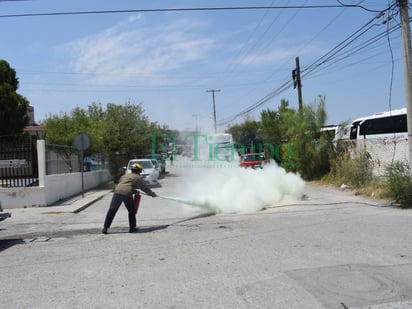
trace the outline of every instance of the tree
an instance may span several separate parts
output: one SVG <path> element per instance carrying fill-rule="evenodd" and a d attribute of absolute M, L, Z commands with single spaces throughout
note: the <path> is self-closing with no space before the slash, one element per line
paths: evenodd
<path fill-rule="evenodd" d="M 232 134 L 233 138 L 237 145 L 238 150 L 241 154 L 255 152 L 263 152 L 262 145 L 262 141 L 259 135 L 260 124 L 261 123 L 253 120 L 247 120 L 242 124 L 235 125 L 230 127 L 228 131 Z"/>
<path fill-rule="evenodd" d="M 287 133 L 288 125 L 285 121 L 285 117 L 291 113 L 295 113 L 295 111 L 289 108 L 289 103 L 286 99 L 282 99 L 277 111 L 267 109 L 261 112 L 260 136 L 265 143 L 269 143 L 271 144 L 278 145 L 283 142 L 287 141 L 286 131 Z"/>
<path fill-rule="evenodd" d="M 96 153 L 104 154 L 105 147 L 104 140 L 104 133 L 106 130 L 106 113 L 102 106 L 102 104 L 94 102 L 88 106 L 87 113 L 88 118 L 89 117 L 90 121 L 88 131 L 87 131 L 92 141 L 90 150 L 91 154 Z"/>
<path fill-rule="evenodd" d="M 151 133 L 149 129 L 150 125 L 148 118 L 144 115 L 144 111 L 140 104 L 136 105 L 129 102 L 124 105 L 109 104 L 107 105 L 106 118 L 107 123 L 105 127 L 104 142 L 107 148 L 113 151 L 121 151 L 125 153 L 130 157 L 138 157 L 146 153 L 149 153 L 151 149 Z"/>
<path fill-rule="evenodd" d="M 106 150 L 109 155 L 109 161 L 110 171 L 116 181 L 122 172 L 122 168 L 130 158 L 137 158 L 151 152 L 151 133 L 149 119 L 144 115 L 144 111 L 140 104 L 134 104 L 129 101 L 124 105 L 118 105 L 110 103 L 107 105 L 105 130 L 103 136 L 103 141 L 106 146 Z"/>
<path fill-rule="evenodd" d="M 274 159 L 278 162 L 289 159 L 290 153 L 290 148 L 286 143 L 288 142 L 289 138 L 287 134 L 289 124 L 284 120 L 291 114 L 295 114 L 294 110 L 289 108 L 289 101 L 282 99 L 277 111 L 268 109 L 261 112 L 260 130 L 259 134 L 265 146 L 266 154 L 270 159 Z"/>
<path fill-rule="evenodd" d="M 261 127 L 260 134 L 262 139 L 267 143 L 276 144 L 280 144 L 282 137 L 282 133 L 280 129 L 280 116 L 278 112 L 267 109 L 261 112 Z"/>
<path fill-rule="evenodd" d="M 27 99 L 16 92 L 19 85 L 15 70 L 4 60 L 0 60 L 0 135 L 10 135 L 22 133 L 24 128 L 28 124 L 29 120 L 27 113 L 29 103 Z"/>
<path fill-rule="evenodd" d="M 284 124 L 287 128 L 286 135 L 292 151 L 292 156 L 290 162 L 286 162 L 288 169 L 297 172 L 301 173 L 302 177 L 306 179 L 316 179 L 326 174 L 329 170 L 328 148 L 331 144 L 325 137 L 320 135 L 320 130 L 325 123 L 326 119 L 325 104 L 325 98 L 320 95 L 313 105 L 306 105 L 299 111 L 287 111 L 284 118 Z"/>
<path fill-rule="evenodd" d="M 270 158 L 274 158 L 280 165 L 289 171 L 298 172 L 306 179 L 317 179 L 329 172 L 330 168 L 330 160 L 333 156 L 333 145 L 330 137 L 320 134 L 320 130 L 326 121 L 325 100 L 324 96 L 319 96 L 312 105 L 305 105 L 300 111 L 290 108 L 287 100 L 282 99 L 277 111 L 268 109 L 261 112 L 261 117 L 260 121 L 245 120 L 244 123 L 235 125 L 229 128 L 229 132 L 232 133 L 234 140 L 245 149 L 244 145 L 251 145 L 251 141 L 255 146 L 253 151 L 258 152 L 266 151 Z"/>
<path fill-rule="evenodd" d="M 48 146 L 48 147 L 52 147 L 54 152 L 61 157 L 68 166 L 72 169 L 71 158 L 72 155 L 77 154 L 77 150 L 73 147 L 73 143 L 74 139 L 77 134 L 75 130 L 75 124 L 72 116 L 66 113 L 58 115 L 53 115 L 49 114 L 48 118 L 43 122 L 46 128 L 45 133 L 45 140 Z"/>

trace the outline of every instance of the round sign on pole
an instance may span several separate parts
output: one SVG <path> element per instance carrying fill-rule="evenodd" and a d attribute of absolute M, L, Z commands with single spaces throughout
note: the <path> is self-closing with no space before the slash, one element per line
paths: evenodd
<path fill-rule="evenodd" d="M 80 134 L 76 136 L 74 140 L 74 145 L 78 151 L 83 151 L 89 148 L 90 146 L 90 141 L 89 137 L 85 134 Z"/>

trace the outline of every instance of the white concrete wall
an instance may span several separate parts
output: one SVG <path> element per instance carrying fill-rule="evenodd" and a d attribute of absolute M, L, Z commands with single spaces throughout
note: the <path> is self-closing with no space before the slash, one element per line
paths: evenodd
<path fill-rule="evenodd" d="M 10 188 L 0 188 L 0 198 L 3 208 L 4 209 L 30 207 L 39 206 L 49 206 L 56 202 L 77 194 L 81 194 L 82 190 L 81 179 L 81 173 L 72 173 L 70 174 L 62 174 L 45 176 L 44 186 L 32 187 Z M 111 177 L 107 170 L 100 171 L 96 171 L 83 173 L 84 187 L 85 191 L 96 187 L 100 184 L 110 181 Z"/>
<path fill-rule="evenodd" d="M 15 188 L 0 188 L 0 198 L 2 205 L 4 211 L 11 208 L 18 208 L 38 206 L 46 206 L 46 196 L 44 187 L 19 187 Z"/>
<path fill-rule="evenodd" d="M 82 177 L 81 173 L 72 173 L 66 174 L 50 175 L 46 176 L 45 182 L 46 194 L 46 204 L 49 205 L 55 202 L 80 193 L 82 192 Z M 94 188 L 100 184 L 110 181 L 110 176 L 107 170 L 97 171 L 83 173 L 84 191 Z"/>
<path fill-rule="evenodd" d="M 44 140 L 39 140 L 37 143 L 39 167 L 39 187 L 0 188 L 0 199 L 3 209 L 43 206 L 49 206 L 56 202 L 77 194 L 81 194 L 82 190 L 82 173 L 77 173 L 50 175 L 45 175 L 45 153 Z M 85 191 L 97 187 L 99 184 L 108 182 L 111 178 L 110 173 L 106 170 L 87 172 L 83 173 L 83 184 Z"/>

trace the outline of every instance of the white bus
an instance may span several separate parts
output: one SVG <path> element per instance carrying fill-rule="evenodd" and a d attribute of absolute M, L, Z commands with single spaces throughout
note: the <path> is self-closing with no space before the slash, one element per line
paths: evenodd
<path fill-rule="evenodd" d="M 348 126 L 343 129 L 344 133 L 340 141 L 351 141 L 352 151 L 358 151 L 365 150 L 374 164 L 375 170 L 374 172 L 380 175 L 384 171 L 384 167 L 394 161 L 408 161 L 408 142 L 407 119 L 407 113 L 406 108 L 377 113 L 369 116 L 356 119 Z"/>
<path fill-rule="evenodd" d="M 400 109 L 378 113 L 370 116 L 360 118 L 353 121 L 351 125 L 349 134 L 349 138 L 353 140 L 354 139 L 378 138 L 394 138 L 394 136 L 407 135 L 407 115 L 406 108 L 402 108 L 404 109 Z"/>

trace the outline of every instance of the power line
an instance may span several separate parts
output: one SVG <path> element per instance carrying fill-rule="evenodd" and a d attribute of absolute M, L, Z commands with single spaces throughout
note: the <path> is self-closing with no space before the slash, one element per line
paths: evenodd
<path fill-rule="evenodd" d="M 245 58 L 246 58 L 247 54 L 252 50 L 258 45 L 260 41 L 262 41 L 267 32 L 270 30 L 275 22 L 283 12 L 281 10 L 266 29 L 259 37 L 251 47 L 247 48 L 249 50 L 246 50 L 246 45 L 250 40 L 255 33 L 257 29 L 258 28 L 269 11 L 270 10 L 267 10 L 257 26 L 255 28 L 251 34 L 249 36 L 245 44 L 242 48 L 242 49 L 234 59 L 232 62 L 235 62 L 236 59 L 239 58 L 238 63 L 239 63 L 243 62 L 242 58 Z M 297 12 L 295 12 L 294 16 L 288 20 L 288 23 L 292 22 L 293 19 L 296 15 L 298 11 L 297 9 Z M 240 57 L 241 51 L 242 53 L 245 49 L 245 53 L 241 59 Z M 279 34 L 283 29 L 282 29 L 277 33 Z M 230 70 L 234 71 L 234 67 Z M 277 36 L 273 37 L 271 41 L 276 37 Z M 274 1 L 270 4 L 272 5 Z"/>
<path fill-rule="evenodd" d="M 395 2 L 384 10 L 377 12 L 380 13 L 362 27 L 327 53 L 310 65 L 304 70 L 302 70 L 302 77 L 306 76 L 316 70 L 321 66 L 329 62 L 340 52 L 376 25 L 372 24 L 377 18 L 381 17 L 388 11 L 392 9 L 398 5 Z M 257 102 L 242 111 L 231 117 L 227 117 L 219 122 L 219 125 L 225 125 L 233 121 L 237 118 L 251 112 L 252 111 L 261 106 L 288 89 L 293 85 L 292 81 L 289 79 L 276 89 Z M 399 25 L 391 28 L 399 29 Z M 366 42 L 363 46 L 363 48 L 367 47 Z M 379 33 L 377 37 L 381 38 Z M 386 29 L 384 33 L 388 33 Z M 339 59 L 341 60 L 345 58 Z"/>
<path fill-rule="evenodd" d="M 291 87 L 293 83 L 289 77 L 283 84 L 273 91 L 257 102 L 251 106 L 243 110 L 235 115 L 231 117 L 228 117 L 224 119 L 219 122 L 218 123 L 219 126 L 225 125 L 233 121 L 239 117 L 244 115 L 263 105 L 272 99 L 285 91 Z"/>
<path fill-rule="evenodd" d="M 308 9 L 331 8 L 359 8 L 371 12 L 383 12 L 381 11 L 371 10 L 361 5 L 362 1 L 357 4 L 344 4 L 338 0 L 339 5 L 317 5 L 285 6 L 256 6 L 234 7 L 214 7 L 192 8 L 170 8 L 148 9 L 109 10 L 101 11 L 88 11 L 66 12 L 34 13 L 2 15 L 0 15 L 0 18 L 25 17 L 57 16 L 62 15 L 74 15 L 97 14 L 128 13 L 162 12 L 174 12 L 197 11 L 249 10 L 259 10 L 263 9 L 267 10 L 278 9 Z M 255 109 L 269 101 L 274 97 L 285 91 L 291 87 L 292 83 L 288 77 L 287 81 L 250 107 L 239 113 L 234 117 L 236 118 Z M 345 48 L 354 42 L 349 42 L 349 43 L 331 55 L 330 55 L 320 63 L 313 63 L 314 67 L 309 66 L 306 70 L 306 74 L 310 74 L 314 70 L 318 69 L 319 66 L 329 63 L 333 60 L 336 62 L 346 58 L 339 59 L 335 57 Z"/>
<path fill-rule="evenodd" d="M 341 4 L 337 5 L 316 5 L 294 6 L 260 6 L 216 7 L 183 8 L 164 8 L 142 9 L 109 10 L 76 11 L 58 12 L 31 13 L 13 14 L 8 14 L 0 15 L 0 18 L 32 17 L 56 16 L 71 15 L 80 15 L 103 14 L 139 13 L 164 12 L 179 12 L 202 11 L 227 11 L 256 10 L 289 9 L 318 9 L 343 8 L 341 7 L 350 8 L 358 8 L 370 12 L 379 12 L 381 11 L 372 10 L 358 4 L 352 5 L 344 5 Z"/>
<path fill-rule="evenodd" d="M 384 12 L 388 11 L 390 8 L 383 10 L 379 14 L 372 19 L 359 29 L 356 31 L 346 39 L 340 43 L 327 53 L 321 57 L 309 66 L 304 70 L 302 70 L 302 73 L 307 72 L 306 74 L 308 74 L 319 66 L 330 60 L 332 57 L 354 42 L 357 39 L 363 35 L 373 27 L 377 25 L 372 23 L 378 18 L 383 16 Z"/>
<path fill-rule="evenodd" d="M 385 38 L 388 34 L 400 29 L 400 25 L 395 25 L 394 27 L 388 28 L 374 36 L 348 50 L 342 54 L 337 54 L 347 47 L 362 35 L 372 28 L 371 27 L 355 37 L 343 46 L 338 49 L 339 50 L 333 51 L 337 48 L 336 47 L 328 53 L 317 60 L 323 59 L 326 55 L 330 54 L 328 58 L 317 63 L 316 62 L 311 65 L 304 70 L 303 71 L 305 77 L 311 74 L 317 68 L 322 65 L 323 67 L 324 69 L 338 62 L 340 62 L 358 53 L 366 48 L 370 49 L 370 46 L 383 38 Z M 323 65 L 328 63 L 325 67 Z M 412 19 L 410 17 L 410 22 Z M 375 24 L 371 26 L 376 26 Z"/>
<path fill-rule="evenodd" d="M 321 30 L 308 42 L 297 51 L 296 54 L 300 54 L 300 51 L 304 50 L 307 45 L 311 42 L 322 32 L 329 27 L 332 23 L 336 21 L 337 19 L 344 11 L 342 10 L 337 16 L 333 17 L 332 18 L 328 24 Z M 262 51 L 270 46 L 276 37 L 285 29 L 286 25 L 293 21 L 293 20 L 297 15 L 298 10 L 296 10 L 296 13 L 288 20 L 287 24 L 282 27 L 270 40 L 271 41 L 267 42 L 263 48 L 261 48 Z M 277 69 L 274 69 L 272 73 L 266 78 L 265 79 L 258 82 L 253 83 L 249 83 L 248 85 L 261 84 L 267 81 L 273 77 L 278 71 Z M 274 20 L 265 32 L 266 33 L 273 24 L 275 20 Z M 287 63 L 295 56 L 291 56 L 288 60 L 284 62 Z M 276 16 L 278 17 L 281 15 L 279 14 Z M 362 0 L 358 5 L 359 4 L 364 1 Z M 258 45 L 256 43 L 254 46 Z M 261 38 L 259 40 L 263 38 L 261 36 Z M 344 5 L 341 6 L 344 7 Z"/>
<path fill-rule="evenodd" d="M 266 11 L 263 15 L 258 23 L 253 30 L 249 35 L 246 41 L 243 45 L 238 51 L 237 55 L 233 58 L 232 63 L 228 65 L 226 70 L 224 71 L 230 71 L 230 68 L 235 65 L 234 64 L 235 60 L 239 57 L 246 48 L 246 46 L 255 34 L 265 18 L 269 11 L 270 10 L 266 10 Z M 271 5 L 272 5 L 274 1 L 272 1 Z"/>
<path fill-rule="evenodd" d="M 379 33 L 372 37 L 360 43 L 348 50 L 342 54 L 335 53 L 332 56 L 322 63 L 322 68 L 318 71 L 327 69 L 337 63 L 352 57 L 356 54 L 358 54 L 362 51 L 364 52 L 369 50 L 376 49 L 380 47 L 379 45 L 371 46 L 375 43 L 381 40 L 381 39 L 398 30 L 401 28 L 400 24 L 396 24 L 391 27 L 388 26 L 384 31 Z M 387 21 L 392 20 L 395 14 L 390 14 L 381 24 L 388 24 Z M 373 55 L 368 55 L 368 60 L 378 55 L 383 53 L 380 49 L 380 52 Z M 310 72 L 306 72 L 305 77 L 312 74 Z M 399 39 L 400 35 L 399 34 L 394 37 Z M 361 60 L 356 62 L 358 63 L 364 61 Z M 345 47 L 349 46 L 348 43 Z M 410 17 L 410 22 L 412 19 Z M 308 67 L 306 70 L 310 69 Z M 355 33 L 359 32 L 359 30 L 356 32 Z"/>
<path fill-rule="evenodd" d="M 392 109 L 392 92 L 393 88 L 394 70 L 394 66 L 395 68 L 394 61 L 394 57 L 393 50 L 390 38 L 390 33 L 391 33 L 389 25 L 389 21 L 388 20 L 387 25 L 386 34 L 388 46 L 390 51 L 391 66 L 390 85 L 389 87 L 388 102 L 390 112 Z M 394 147 L 396 147 L 396 143 L 394 143 Z M 394 157 L 395 155 L 395 151 L 393 155 Z"/>

